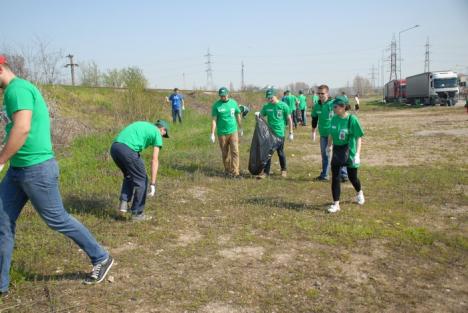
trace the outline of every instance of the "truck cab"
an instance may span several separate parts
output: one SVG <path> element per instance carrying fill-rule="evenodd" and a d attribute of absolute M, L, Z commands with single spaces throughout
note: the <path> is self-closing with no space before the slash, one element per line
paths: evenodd
<path fill-rule="evenodd" d="M 457 73 L 450 71 L 445 72 L 434 72 L 429 76 L 430 80 L 430 104 L 433 105 L 439 103 L 442 105 L 449 105 L 447 106 L 455 105 L 458 99 L 459 90 Z"/>

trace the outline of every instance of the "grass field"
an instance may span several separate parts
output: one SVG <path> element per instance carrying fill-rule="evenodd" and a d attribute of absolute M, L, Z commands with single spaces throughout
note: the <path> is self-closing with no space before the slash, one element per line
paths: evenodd
<path fill-rule="evenodd" d="M 156 218 L 149 222 L 134 223 L 116 213 L 121 175 L 108 153 L 112 139 L 126 123 L 136 120 L 171 116 L 168 107 L 162 107 L 163 92 L 152 92 L 130 97 L 121 91 L 57 87 L 47 87 L 45 91 L 56 114 L 56 138 L 59 142 L 57 154 L 61 170 L 61 191 L 66 208 L 89 228 L 110 251 L 116 260 L 108 281 L 92 287 L 81 284 L 81 280 L 90 269 L 86 255 L 68 239 L 48 229 L 28 204 L 18 221 L 16 247 L 13 260 L 11 296 L 0 304 L 0 312 L 198 312 L 202 313 L 283 312 L 468 312 L 468 306 L 468 144 L 468 116 L 462 107 L 411 108 L 397 105 L 382 105 L 375 101 L 365 101 L 358 115 L 366 132 L 361 157 L 363 165 L 359 173 L 367 201 L 363 207 L 351 202 L 356 194 L 348 182 L 342 186 L 341 213 L 330 215 L 324 211 L 331 201 L 330 184 L 312 181 L 319 174 L 321 162 L 318 143 L 310 140 L 310 126 L 297 128 L 294 141 L 286 144 L 288 178 L 280 178 L 277 155 L 273 159 L 273 177 L 260 181 L 251 178 L 247 172 L 249 147 L 254 125 L 252 113 L 246 120 L 240 146 L 243 180 L 224 179 L 219 146 L 209 143 L 210 118 L 207 112 L 216 95 L 199 92 L 189 97 L 183 124 L 171 127 L 171 138 L 163 142 L 157 197 L 148 199 L 146 212 Z M 258 108 L 262 101 L 260 94 L 243 94 L 234 96 Z M 150 153 L 144 154 L 148 166 Z"/>

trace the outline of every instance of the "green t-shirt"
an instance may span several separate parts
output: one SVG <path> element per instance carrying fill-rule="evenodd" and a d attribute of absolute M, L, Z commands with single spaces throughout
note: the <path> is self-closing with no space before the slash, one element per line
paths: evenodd
<path fill-rule="evenodd" d="M 236 115 L 240 114 L 240 110 L 237 102 L 233 99 L 229 99 L 225 102 L 219 100 L 214 103 L 212 107 L 212 117 L 216 118 L 217 132 L 217 136 L 222 136 L 231 134 L 237 131 L 238 127 L 236 117 Z"/>
<path fill-rule="evenodd" d="M 299 109 L 301 110 L 305 110 L 307 106 L 307 103 L 306 96 L 302 94 L 298 96 L 298 100 L 300 101 L 299 105 Z"/>
<path fill-rule="evenodd" d="M 32 111 L 32 115 L 30 131 L 24 144 L 10 160 L 10 165 L 14 167 L 27 167 L 38 164 L 53 158 L 54 154 L 52 149 L 50 123 L 49 113 L 45 102 L 39 90 L 31 83 L 25 80 L 18 78 L 13 78 L 4 91 L 3 108 L 9 120 L 5 128 L 6 134 L 5 143 L 8 139 L 13 125 L 13 114 L 18 111 L 25 110 Z"/>
<path fill-rule="evenodd" d="M 296 103 L 297 97 L 291 94 L 289 95 L 284 97 L 284 101 L 289 107 L 289 111 L 292 112 L 296 110 L 297 108 Z"/>
<path fill-rule="evenodd" d="M 318 117 L 318 127 L 320 136 L 328 137 L 330 133 L 330 121 L 334 114 L 333 110 L 333 106 L 334 100 L 330 97 L 323 105 L 320 100 L 314 105 L 312 113 L 312 117 Z"/>
<path fill-rule="evenodd" d="M 360 123 L 358 119 L 355 115 L 348 114 L 348 117 L 342 118 L 337 115 L 333 116 L 331 120 L 331 127 L 330 134 L 333 140 L 333 144 L 338 146 L 342 145 L 349 144 L 349 155 L 348 166 L 354 168 L 358 168 L 360 164 L 353 165 L 352 161 L 356 153 L 357 143 L 357 138 L 363 137 L 364 132 Z M 347 128 L 349 123 L 349 129 Z"/>
<path fill-rule="evenodd" d="M 143 121 L 139 121 L 132 123 L 123 129 L 113 141 L 127 145 L 131 149 L 136 152 L 140 152 L 150 146 L 162 148 L 163 142 L 161 134 L 159 130 L 155 125 L 149 122 Z"/>
<path fill-rule="evenodd" d="M 285 136 L 285 127 L 287 120 L 290 115 L 289 106 L 285 103 L 280 101 L 275 104 L 271 103 L 266 103 L 262 108 L 260 114 L 267 117 L 267 122 L 270 127 L 275 135 L 282 138 Z"/>
<path fill-rule="evenodd" d="M 315 94 L 311 97 L 312 101 L 312 105 L 314 106 L 318 103 L 319 99 L 319 96 Z"/>

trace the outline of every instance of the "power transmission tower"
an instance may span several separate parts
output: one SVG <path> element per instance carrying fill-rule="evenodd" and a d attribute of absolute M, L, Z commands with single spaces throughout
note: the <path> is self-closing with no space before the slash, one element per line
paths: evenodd
<path fill-rule="evenodd" d="M 372 84 L 372 88 L 375 88 L 376 86 L 375 82 L 376 78 L 376 69 L 374 65 L 372 65 L 371 72 L 369 73 L 371 82 Z"/>
<path fill-rule="evenodd" d="M 207 76 L 207 84 L 206 89 L 209 90 L 213 89 L 213 76 L 211 57 L 214 56 L 210 53 L 210 49 L 208 47 L 208 51 L 206 55 L 204 56 L 208 59 L 207 60 L 205 63 L 207 66 L 206 70 Z"/>
<path fill-rule="evenodd" d="M 391 78 L 398 79 L 397 74 L 397 51 L 397 46 L 395 36 L 394 34 L 393 37 L 391 44 L 391 51 L 390 60 L 391 64 L 390 69 L 390 76 L 389 81 L 390 81 L 393 79 Z"/>
<path fill-rule="evenodd" d="M 244 63 L 242 60 L 241 67 L 241 90 L 244 90 L 245 88 L 244 73 Z"/>
<path fill-rule="evenodd" d="M 70 65 L 71 71 L 71 77 L 72 85 L 75 86 L 75 75 L 74 68 L 79 66 L 79 65 L 73 62 L 73 55 L 70 54 L 66 56 L 70 60 L 68 64 L 65 65 L 65 67 L 69 67 Z"/>
<path fill-rule="evenodd" d="M 425 47 L 426 48 L 425 53 L 425 59 L 424 72 L 429 72 L 430 70 L 430 49 L 429 38 L 428 36 Z"/>

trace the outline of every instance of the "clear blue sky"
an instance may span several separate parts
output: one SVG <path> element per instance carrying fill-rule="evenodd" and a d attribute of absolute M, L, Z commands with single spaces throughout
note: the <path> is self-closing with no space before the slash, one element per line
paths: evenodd
<path fill-rule="evenodd" d="M 12 47 L 31 46 L 36 36 L 50 43 L 52 48 L 74 54 L 76 63 L 95 61 L 101 70 L 134 66 L 142 68 L 152 87 L 164 88 L 183 87 L 183 73 L 185 73 L 187 88 L 204 86 L 206 82 L 205 55 L 209 46 L 213 57 L 213 79 L 217 86 L 233 84 L 237 89 L 240 85 L 241 61 L 245 62 L 245 79 L 247 84 L 283 86 L 292 82 L 303 81 L 309 84 L 327 83 L 332 87 L 345 86 L 357 73 L 368 78 L 372 65 L 377 66 L 383 52 L 387 59 L 390 53 L 387 49 L 394 33 L 398 37 L 398 32 L 416 24 L 422 25 L 401 35 L 404 77 L 424 71 L 425 38 L 429 37 L 431 45 L 431 70 L 445 70 L 468 71 L 468 0 L 344 1 L 310 1 L 302 0 L 280 1 L 211 1 L 148 1 L 137 0 L 129 1 L 88 1 L 15 0 L 5 2 L 2 7 L 2 26 L 0 30 L 0 45 Z M 385 81 L 389 80 L 389 63 L 385 63 Z"/>

